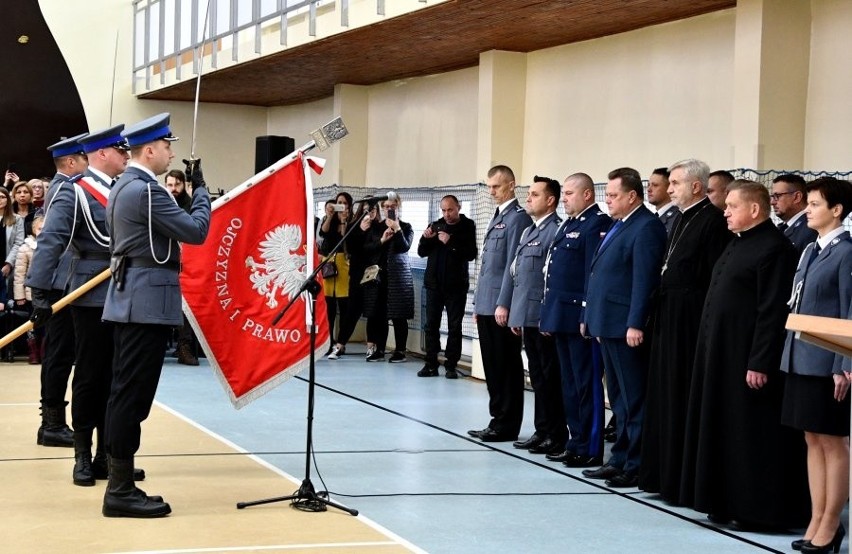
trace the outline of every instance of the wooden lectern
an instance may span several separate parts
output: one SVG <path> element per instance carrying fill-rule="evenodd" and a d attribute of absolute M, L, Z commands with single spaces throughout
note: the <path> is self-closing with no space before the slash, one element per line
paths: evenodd
<path fill-rule="evenodd" d="M 790 314 L 787 321 L 786 328 L 797 333 L 796 337 L 802 340 L 848 357 L 852 357 L 852 320 L 841 319 L 799 314 Z"/>

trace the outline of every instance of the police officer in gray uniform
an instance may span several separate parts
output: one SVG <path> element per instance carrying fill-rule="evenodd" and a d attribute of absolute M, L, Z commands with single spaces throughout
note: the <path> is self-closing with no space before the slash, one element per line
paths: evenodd
<path fill-rule="evenodd" d="M 66 425 L 65 396 L 74 360 L 75 338 L 72 317 L 69 310 L 64 310 L 51 317 L 51 305 L 63 296 L 69 275 L 71 259 L 70 252 L 64 252 L 51 275 L 46 275 L 40 286 L 46 293 L 34 292 L 32 320 L 35 328 L 46 324 L 43 360 L 41 370 L 41 398 L 42 422 L 37 433 L 37 444 L 47 446 L 73 447 L 72 430 Z M 88 165 L 87 158 L 78 141 L 87 135 L 84 133 L 55 143 L 47 148 L 53 157 L 57 172 L 50 183 L 44 205 L 47 212 L 57 192 L 84 172 Z M 31 271 L 36 266 L 31 263 Z"/>
<path fill-rule="evenodd" d="M 106 412 L 106 440 L 109 457 L 109 482 L 104 497 L 102 512 L 106 517 L 157 517 L 169 514 L 172 508 L 159 497 L 148 496 L 133 483 L 134 456 L 140 445 L 141 423 L 149 415 L 160 375 L 171 328 L 182 324 L 181 295 L 178 278 L 180 266 L 180 243 L 201 244 L 205 240 L 210 224 L 210 201 L 197 161 L 187 165 L 193 187 L 192 202 L 189 213 L 179 207 L 169 192 L 157 183 L 157 176 L 166 172 L 173 157 L 171 142 L 176 140 L 169 128 L 170 114 L 163 113 L 129 127 L 122 133 L 131 148 L 131 162 L 112 190 L 107 207 L 107 223 L 111 238 L 111 268 L 114 274 L 106 295 L 103 319 L 114 323 L 115 352 L 113 362 L 113 380 Z"/>
<path fill-rule="evenodd" d="M 487 442 L 513 441 L 517 439 L 523 416 L 524 368 L 521 356 L 521 338 L 512 333 L 507 324 L 514 286 L 503 286 L 506 279 L 521 233 L 533 221 L 518 203 L 515 193 L 515 179 L 513 171 L 507 166 L 499 165 L 489 169 L 487 186 L 497 205 L 494 216 L 487 227 L 481 259 L 481 264 L 474 297 L 474 310 L 489 398 L 490 424 L 482 430 L 469 430 L 468 435 Z"/>
<path fill-rule="evenodd" d="M 126 143 L 120 134 L 125 125 L 119 125 L 89 134 L 78 141 L 88 158 L 88 167 L 83 175 L 71 182 L 60 183 L 53 195 L 48 217 L 33 258 L 33 267 L 28 282 L 35 298 L 47 297 L 49 291 L 45 290 L 65 251 L 70 250 L 72 259 L 69 288 L 74 291 L 109 267 L 109 237 L 106 230 L 105 209 L 113 179 L 126 169 L 128 157 Z M 104 282 L 73 302 L 70 309 L 76 341 L 76 367 L 72 384 L 72 414 L 74 429 L 75 464 L 72 476 L 74 485 L 93 486 L 96 479 L 106 479 L 108 471 L 103 434 L 105 410 L 112 378 L 113 341 L 103 339 L 112 335 L 112 325 L 101 320 L 108 283 Z M 93 463 L 91 450 L 95 428 L 98 432 L 97 453 Z M 40 322 L 51 316 L 49 311 L 35 313 Z M 144 473 L 137 469 L 136 480 L 144 479 Z"/>
<path fill-rule="evenodd" d="M 523 337 L 524 348 L 527 354 L 529 374 L 535 398 L 534 417 L 535 432 L 529 439 L 512 444 L 517 448 L 526 449 L 535 454 L 555 454 L 563 451 L 567 437 L 567 427 L 563 410 L 560 371 L 554 337 L 542 334 L 539 329 L 541 308 L 544 292 L 544 270 L 547 251 L 562 221 L 556 213 L 560 192 L 560 183 L 554 179 L 536 176 L 530 188 L 526 202 L 527 213 L 536 221 L 524 230 L 521 236 L 512 267 L 513 283 L 507 283 L 503 286 L 514 286 L 508 323 L 513 333 Z"/>

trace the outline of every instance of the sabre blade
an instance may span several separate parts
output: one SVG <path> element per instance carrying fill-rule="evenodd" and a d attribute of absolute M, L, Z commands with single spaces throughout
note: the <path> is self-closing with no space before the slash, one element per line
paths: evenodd
<path fill-rule="evenodd" d="M 198 71 L 196 81 L 196 86 L 193 117 L 193 124 L 191 140 L 190 161 L 195 159 L 194 152 L 195 154 L 197 124 L 200 99 L 200 88 L 201 78 L 203 71 L 203 66 L 204 46 L 206 41 L 209 15 L 210 11 L 210 4 L 211 0 L 208 0 L 205 15 L 204 24 L 202 30 L 202 37 L 200 45 L 196 49 L 196 55 L 198 62 Z"/>

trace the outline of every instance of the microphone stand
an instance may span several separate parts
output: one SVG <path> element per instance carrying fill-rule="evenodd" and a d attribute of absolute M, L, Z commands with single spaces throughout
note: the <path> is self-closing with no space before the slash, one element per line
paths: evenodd
<path fill-rule="evenodd" d="M 327 510 L 327 505 L 346 512 L 354 516 L 358 515 L 358 510 L 346 507 L 328 499 L 327 492 L 323 495 L 318 494 L 311 480 L 311 461 L 313 453 L 312 437 L 316 374 L 315 369 L 316 317 L 315 309 L 317 296 L 321 289 L 316 277 L 322 269 L 342 248 L 350 234 L 360 225 L 361 220 L 354 221 L 341 239 L 301 285 L 299 291 L 272 321 L 273 326 L 277 324 L 283 316 L 306 291 L 310 297 L 309 307 L 311 315 L 308 390 L 305 477 L 296 493 L 289 495 L 246 502 L 240 502 L 236 504 L 237 510 L 252 506 L 270 503 L 289 501 L 294 508 L 304 511 L 318 512 Z"/>

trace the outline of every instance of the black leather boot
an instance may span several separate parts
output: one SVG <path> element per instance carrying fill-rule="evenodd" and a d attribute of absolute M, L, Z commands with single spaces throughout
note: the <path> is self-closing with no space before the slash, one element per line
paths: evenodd
<path fill-rule="evenodd" d="M 143 518 L 162 517 L 172 512 L 168 503 L 163 502 L 161 498 L 147 496 L 145 492 L 135 486 L 133 479 L 133 459 L 118 459 L 109 457 L 109 482 L 104 497 L 102 512 L 105 517 L 122 517 Z"/>
<path fill-rule="evenodd" d="M 91 448 L 92 444 L 92 431 L 86 432 L 73 432 L 75 455 L 75 463 L 73 471 L 73 484 L 80 486 L 95 486 L 95 478 L 93 473 Z"/>
<path fill-rule="evenodd" d="M 97 441 L 96 452 L 92 463 L 93 471 L 95 479 L 102 480 L 108 479 L 109 470 L 108 469 L 108 457 L 106 452 L 103 429 L 97 428 Z M 138 468 L 134 468 L 133 477 L 135 481 L 143 481 L 146 476 L 144 469 Z"/>
<path fill-rule="evenodd" d="M 65 408 L 67 401 L 62 406 L 50 407 L 42 405 L 42 423 L 38 430 L 37 437 L 37 444 L 52 447 L 73 447 L 74 443 L 71 429 L 67 426 L 65 416 Z"/>

